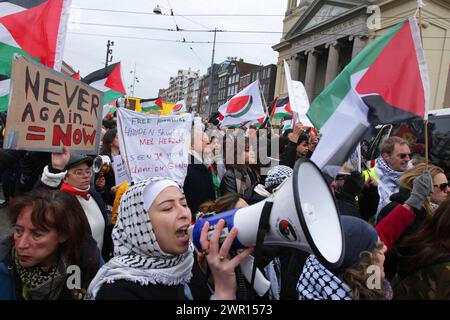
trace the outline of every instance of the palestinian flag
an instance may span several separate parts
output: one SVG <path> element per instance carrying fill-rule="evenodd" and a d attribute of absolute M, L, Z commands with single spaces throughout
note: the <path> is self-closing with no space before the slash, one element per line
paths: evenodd
<path fill-rule="evenodd" d="M 88 84 L 93 87 L 103 92 L 104 92 L 104 97 L 103 104 L 107 104 L 118 99 L 126 94 L 126 91 L 122 80 L 121 73 L 121 66 L 120 61 L 107 67 L 96 71 L 83 78 L 81 81 Z"/>
<path fill-rule="evenodd" d="M 71 77 L 77 80 L 81 80 L 80 74 L 81 73 L 77 72 L 73 74 L 72 73 Z"/>
<path fill-rule="evenodd" d="M 322 137 L 313 155 L 312 159 L 321 169 L 327 165 L 341 165 L 349 156 L 368 128 L 376 125 L 397 122 L 418 116 L 426 118 L 429 101 L 429 79 L 425 60 L 416 19 L 413 17 L 389 30 L 383 35 L 365 48 L 313 102 L 307 114 L 316 128 L 320 130 Z"/>
<path fill-rule="evenodd" d="M 248 126 L 253 126 L 259 129 L 262 128 L 266 127 L 267 122 L 268 118 L 266 114 L 265 116 L 264 116 L 260 118 L 255 121 L 250 122 L 249 121 Z"/>
<path fill-rule="evenodd" d="M 223 116 L 224 118 L 221 122 L 221 126 L 230 126 L 257 120 L 262 117 L 265 117 L 266 113 L 262 101 L 259 86 L 259 81 L 257 80 L 245 88 L 227 102 L 219 107 L 219 111 Z"/>
<path fill-rule="evenodd" d="M 11 75 L 12 59 L 13 54 L 17 53 L 29 57 L 36 59 L 45 66 L 55 69 L 59 71 L 61 68 L 67 26 L 69 15 L 71 0 L 13 0 L 9 1 L 0 1 L 0 76 L 0 112 L 7 110 L 10 81 L 8 77 Z"/>
<path fill-rule="evenodd" d="M 295 124 L 292 119 L 290 120 L 285 120 L 281 122 L 281 131 L 284 132 L 287 130 L 292 129 L 293 129 L 293 128 Z"/>
<path fill-rule="evenodd" d="M 0 112 L 2 112 L 7 111 L 9 95 L 10 88 L 10 84 L 11 82 L 9 77 L 7 76 L 0 75 Z"/>
<path fill-rule="evenodd" d="M 161 97 L 157 97 L 159 98 L 151 99 L 141 99 L 140 103 L 141 103 L 142 112 L 144 113 L 152 111 L 157 111 L 162 112 L 163 110 L 163 102 Z"/>
<path fill-rule="evenodd" d="M 275 106 L 272 110 L 271 117 L 273 119 L 292 119 L 293 117 L 293 112 L 290 106 L 289 97 L 286 97 L 286 98 L 278 100 Z"/>
<path fill-rule="evenodd" d="M 117 105 L 116 101 L 114 101 L 107 104 L 103 105 L 103 114 L 102 112 L 103 118 L 113 118 L 114 116 L 114 114 L 117 110 Z"/>

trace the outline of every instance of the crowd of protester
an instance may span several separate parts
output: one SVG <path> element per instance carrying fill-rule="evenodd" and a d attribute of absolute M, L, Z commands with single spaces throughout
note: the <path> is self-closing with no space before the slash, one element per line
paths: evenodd
<path fill-rule="evenodd" d="M 270 281 L 270 289 L 261 297 L 243 275 L 240 264 L 251 258 L 253 247 L 238 252 L 230 246 L 240 230 L 230 229 L 225 240 L 219 238 L 226 222 L 220 221 L 212 234 L 208 234 L 208 222 L 204 225 L 200 238 L 202 251 L 194 250 L 187 229 L 201 216 L 249 206 L 265 199 L 275 193 L 284 180 L 292 176 L 296 160 L 310 158 L 321 136 L 312 128 L 307 128 L 298 123 L 292 129 L 281 131 L 274 127 L 262 130 L 252 126 L 222 129 L 209 122 L 193 128 L 189 162 L 183 186 L 163 177 L 150 178 L 134 184 L 118 186 L 109 164 L 120 152 L 117 129 L 113 119 L 104 119 L 99 155 L 78 155 L 65 146 L 62 153 L 51 153 L 0 149 L 1 182 L 9 219 L 14 232 L 0 242 L 0 299 L 33 300 L 88 299 L 299 299 L 333 300 L 450 299 L 450 207 L 448 173 L 433 164 L 412 163 L 410 149 L 406 141 L 392 136 L 383 142 L 374 168 L 367 168 L 361 172 L 344 165 L 335 177 L 327 177 L 341 220 L 345 243 L 345 252 L 342 264 L 336 269 L 326 268 L 314 254 L 280 246 L 264 246 L 257 266 Z M 104 156 L 104 165 L 94 172 L 94 158 Z M 368 270 L 375 267 L 379 279 L 371 286 L 371 274 Z"/>

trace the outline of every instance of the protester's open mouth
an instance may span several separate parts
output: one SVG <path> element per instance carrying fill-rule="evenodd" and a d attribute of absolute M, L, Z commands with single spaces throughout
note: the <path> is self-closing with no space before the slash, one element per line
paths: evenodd
<path fill-rule="evenodd" d="M 181 228 L 177 229 L 176 233 L 178 233 L 176 234 L 182 236 L 186 234 L 187 234 L 188 228 L 190 226 L 186 225 L 188 226 L 179 227 Z"/>
<path fill-rule="evenodd" d="M 177 239 L 178 237 L 181 241 L 186 242 L 189 240 L 188 229 L 189 225 L 186 225 L 177 229 L 176 233 Z"/>

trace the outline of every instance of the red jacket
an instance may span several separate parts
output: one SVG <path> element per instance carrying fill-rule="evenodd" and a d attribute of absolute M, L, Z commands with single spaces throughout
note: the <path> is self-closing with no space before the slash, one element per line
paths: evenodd
<path fill-rule="evenodd" d="M 405 208 L 404 206 L 399 204 L 384 218 L 379 222 L 375 229 L 379 236 L 381 240 L 385 244 L 387 248 L 386 253 L 390 251 L 392 247 L 415 218 L 416 216 L 414 212 Z"/>

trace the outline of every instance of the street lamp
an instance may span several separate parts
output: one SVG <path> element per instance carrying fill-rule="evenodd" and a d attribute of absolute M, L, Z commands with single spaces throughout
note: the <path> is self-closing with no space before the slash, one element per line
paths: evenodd
<path fill-rule="evenodd" d="M 137 83 L 139 83 L 139 79 L 136 75 L 136 64 L 135 62 L 134 70 L 130 71 L 130 74 L 133 74 L 133 82 L 129 87 L 130 90 L 131 88 L 131 94 L 134 98 L 134 92 L 136 84 Z"/>
<path fill-rule="evenodd" d="M 210 116 L 211 116 L 212 110 L 212 92 L 213 88 L 214 66 L 215 47 L 216 43 L 216 33 L 222 30 L 217 30 L 217 28 L 215 28 L 213 32 L 214 32 L 214 36 L 212 52 L 211 64 L 210 75 L 210 80 L 208 92 L 208 97 L 206 113 Z M 164 15 L 159 5 L 155 5 L 157 6 L 153 9 L 153 13 L 159 15 Z M 182 30 L 176 24 L 176 30 L 178 31 Z M 173 10 L 171 8 L 171 16 L 174 16 Z M 183 36 L 183 42 L 186 42 L 185 38 Z"/>
<path fill-rule="evenodd" d="M 162 12 L 160 7 L 159 6 L 158 4 L 153 10 L 153 13 L 158 15 L 162 15 Z"/>

